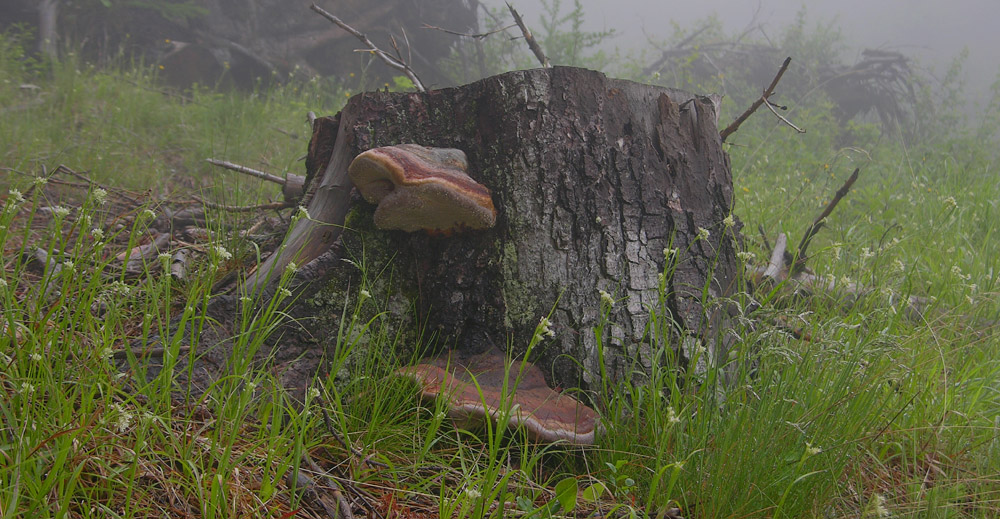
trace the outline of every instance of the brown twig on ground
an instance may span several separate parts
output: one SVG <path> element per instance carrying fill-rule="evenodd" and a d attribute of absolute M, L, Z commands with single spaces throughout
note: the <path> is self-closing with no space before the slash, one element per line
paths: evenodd
<path fill-rule="evenodd" d="M 793 270 L 801 270 L 805 265 L 807 259 L 806 250 L 812 239 L 825 223 L 825 219 L 830 215 L 840 201 L 849 191 L 859 176 L 860 168 L 856 168 L 854 171 L 837 192 L 833 198 L 823 211 L 814 221 L 803 236 L 798 248 L 798 257 Z"/>
<path fill-rule="evenodd" d="M 214 165 L 261 179 L 270 182 L 278 184 L 282 186 L 282 192 L 286 202 L 290 203 L 298 201 L 302 198 L 304 190 L 305 177 L 303 176 L 287 173 L 285 178 L 226 161 L 210 158 L 205 160 Z"/>
<path fill-rule="evenodd" d="M 390 67 L 400 71 L 408 77 L 413 83 L 415 88 L 421 92 L 426 92 L 426 88 L 413 70 L 408 64 L 389 55 L 383 51 L 370 41 L 366 35 L 355 29 L 336 16 L 330 13 L 313 3 L 310 8 L 339 27 L 352 35 L 368 47 L 364 51 L 373 53 L 377 56 Z"/>
<path fill-rule="evenodd" d="M 214 203 L 205 201 L 197 197 L 193 198 L 205 206 L 204 207 L 232 212 L 250 212 L 262 210 L 279 210 L 295 206 L 287 202 L 275 202 L 266 204 L 262 204 L 250 206 L 232 206 Z"/>
<path fill-rule="evenodd" d="M 743 122 L 763 104 L 764 104 L 773 93 L 778 83 L 790 64 L 792 58 L 787 56 L 771 83 L 764 91 L 761 97 L 756 101 L 743 113 L 720 133 L 723 143 L 728 136 L 735 132 Z"/>
<path fill-rule="evenodd" d="M 517 25 L 520 29 L 530 49 L 543 67 L 546 68 L 550 68 L 551 64 L 541 48 L 525 24 L 521 16 L 515 8 L 507 1 L 507 6 L 513 17 Z"/>

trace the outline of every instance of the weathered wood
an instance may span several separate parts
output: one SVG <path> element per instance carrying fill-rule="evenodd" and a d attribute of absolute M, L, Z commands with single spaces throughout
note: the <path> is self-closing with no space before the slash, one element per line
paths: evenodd
<path fill-rule="evenodd" d="M 596 388 L 603 373 L 615 381 L 634 371 L 648 371 L 654 362 L 686 363 L 692 354 L 676 345 L 706 347 L 710 358 L 724 358 L 723 333 L 727 316 L 704 298 L 730 295 L 734 291 L 737 268 L 735 241 L 739 225 L 731 219 L 732 183 L 711 100 L 675 90 L 618 80 L 584 69 L 558 67 L 503 74 L 458 88 L 411 94 L 375 92 L 354 96 L 335 120 L 317 118 L 309 159 L 308 209 L 312 220 L 299 220 L 283 251 L 260 268 L 279 272 L 291 259 L 300 265 L 326 252 L 339 239 L 337 254 L 351 262 L 331 260 L 328 252 L 323 269 L 309 268 L 310 277 L 320 276 L 322 289 L 309 291 L 294 314 L 313 317 L 308 330 L 324 347 L 333 348 L 345 297 L 356 298 L 360 288 L 371 289 L 387 318 L 410 330 L 397 344 L 411 348 L 419 329 L 442 345 L 477 351 L 493 346 L 524 353 L 541 318 L 549 316 L 555 336 L 543 340 L 532 355 L 554 385 Z M 371 222 L 374 207 L 351 195 L 346 166 L 355 155 L 371 148 L 405 143 L 462 149 L 469 159 L 469 174 L 492 191 L 499 218 L 493 229 L 444 237 L 375 229 Z M 619 301 L 608 310 L 600 345 L 593 330 L 603 321 L 601 290 Z M 291 334 L 282 340 L 288 356 L 297 347 Z"/>

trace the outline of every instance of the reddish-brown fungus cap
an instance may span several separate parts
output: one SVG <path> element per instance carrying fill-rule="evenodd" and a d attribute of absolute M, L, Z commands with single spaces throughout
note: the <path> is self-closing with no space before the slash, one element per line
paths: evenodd
<path fill-rule="evenodd" d="M 362 196 L 369 202 L 378 204 L 375 214 L 375 223 L 378 228 L 410 231 L 423 230 L 447 233 L 464 229 L 479 229 L 490 228 L 495 224 L 496 212 L 488 189 L 474 180 L 466 173 L 467 161 L 464 152 L 456 149 L 428 148 L 413 143 L 372 149 L 358 155 L 349 166 L 348 173 Z"/>
<path fill-rule="evenodd" d="M 594 443 L 600 427 L 599 418 L 596 412 L 571 396 L 555 392 L 546 385 L 541 369 L 525 361 L 522 372 L 522 364 L 516 361 L 506 370 L 506 358 L 498 352 L 488 352 L 470 357 L 465 362 L 443 359 L 428 359 L 416 366 L 400 368 L 396 373 L 416 381 L 424 398 L 433 399 L 443 395 L 448 399 L 449 415 L 458 422 L 477 422 L 489 418 L 496 421 L 501 408 L 504 377 L 506 376 L 512 409 L 507 426 L 524 427 L 531 437 L 537 441 L 547 443 L 562 441 L 579 445 L 590 445 Z"/>

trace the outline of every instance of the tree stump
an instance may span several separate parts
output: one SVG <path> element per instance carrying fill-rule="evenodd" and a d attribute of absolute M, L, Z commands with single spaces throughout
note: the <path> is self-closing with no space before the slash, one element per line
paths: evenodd
<path fill-rule="evenodd" d="M 551 320 L 552 337 L 544 336 L 531 355 L 554 386 L 590 388 L 637 373 L 648 372 L 654 362 L 687 365 L 695 347 L 707 352 L 706 360 L 725 358 L 726 308 L 709 300 L 733 294 L 736 288 L 738 223 L 730 216 L 733 198 L 730 168 L 719 137 L 716 108 L 710 99 L 670 89 L 610 78 L 598 72 L 578 68 L 558 67 L 506 73 L 460 87 L 421 93 L 365 93 L 352 97 L 337 117 L 317 119 L 307 161 L 309 219 L 298 220 L 282 251 L 260 266 L 259 272 L 279 272 L 293 259 L 299 265 L 327 253 L 321 267 L 309 269 L 312 286 L 293 313 L 314 318 L 307 327 L 323 348 L 333 348 L 346 297 L 352 309 L 362 287 L 376 298 L 381 318 L 397 320 L 406 331 L 396 343 L 411 348 L 419 332 L 441 347 L 478 351 L 495 346 L 517 355 L 525 352 L 543 316 Z M 352 193 L 346 167 L 357 154 L 373 148 L 406 143 L 464 150 L 472 177 L 489 188 L 498 214 L 495 228 L 446 236 L 377 230 L 372 224 L 373 206 Z M 262 274 L 248 281 L 252 287 L 266 284 Z M 615 299 L 613 305 L 603 302 L 601 290 Z"/>

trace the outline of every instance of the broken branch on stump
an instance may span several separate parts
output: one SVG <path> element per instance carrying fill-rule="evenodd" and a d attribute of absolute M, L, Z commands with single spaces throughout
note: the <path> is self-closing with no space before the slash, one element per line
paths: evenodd
<path fill-rule="evenodd" d="M 543 68 L 550 68 L 551 64 L 541 48 L 525 24 L 521 16 L 515 8 L 508 2 L 507 5 L 517 25 L 520 29 L 530 49 L 541 64 Z"/>
<path fill-rule="evenodd" d="M 426 88 L 411 67 L 406 63 L 396 59 L 384 52 L 368 39 L 366 35 L 355 29 L 336 16 L 330 13 L 313 3 L 310 8 L 339 27 L 352 35 L 368 47 L 365 51 L 373 53 L 389 66 L 404 73 L 413 83 L 416 89 L 421 92 L 426 92 Z"/>
<path fill-rule="evenodd" d="M 285 178 L 226 161 L 210 158 L 205 160 L 214 165 L 261 179 L 270 182 L 278 184 L 282 186 L 283 195 L 286 201 L 291 202 L 301 199 L 304 189 L 305 177 L 289 173 Z"/>
<path fill-rule="evenodd" d="M 779 233 L 767 267 L 763 272 L 762 277 L 772 279 L 775 283 L 779 283 L 784 280 L 784 276 L 782 272 L 784 268 L 784 257 L 787 246 L 787 237 L 785 233 Z"/>
<path fill-rule="evenodd" d="M 775 105 L 769 101 L 765 100 L 764 104 L 772 113 L 776 117 L 787 125 L 793 129 L 798 133 L 806 133 L 805 130 L 798 127 L 783 116 L 778 113 L 775 109 Z M 782 106 L 778 108 L 786 109 L 787 107 Z"/>
<path fill-rule="evenodd" d="M 840 201 L 849 191 L 859 176 L 860 168 L 856 168 L 849 178 L 844 183 L 824 210 L 814 221 L 812 225 L 808 228 L 801 241 L 798 248 L 798 258 L 795 265 L 796 270 L 803 268 L 807 259 L 806 250 L 812 239 L 825 223 L 825 219 L 830 215 Z"/>
<path fill-rule="evenodd" d="M 756 101 L 743 113 L 720 133 L 723 143 L 728 136 L 735 132 L 743 122 L 761 106 L 773 93 L 778 83 L 790 64 L 792 58 L 787 56 L 783 63 L 769 86 L 764 91 L 761 97 Z"/>

